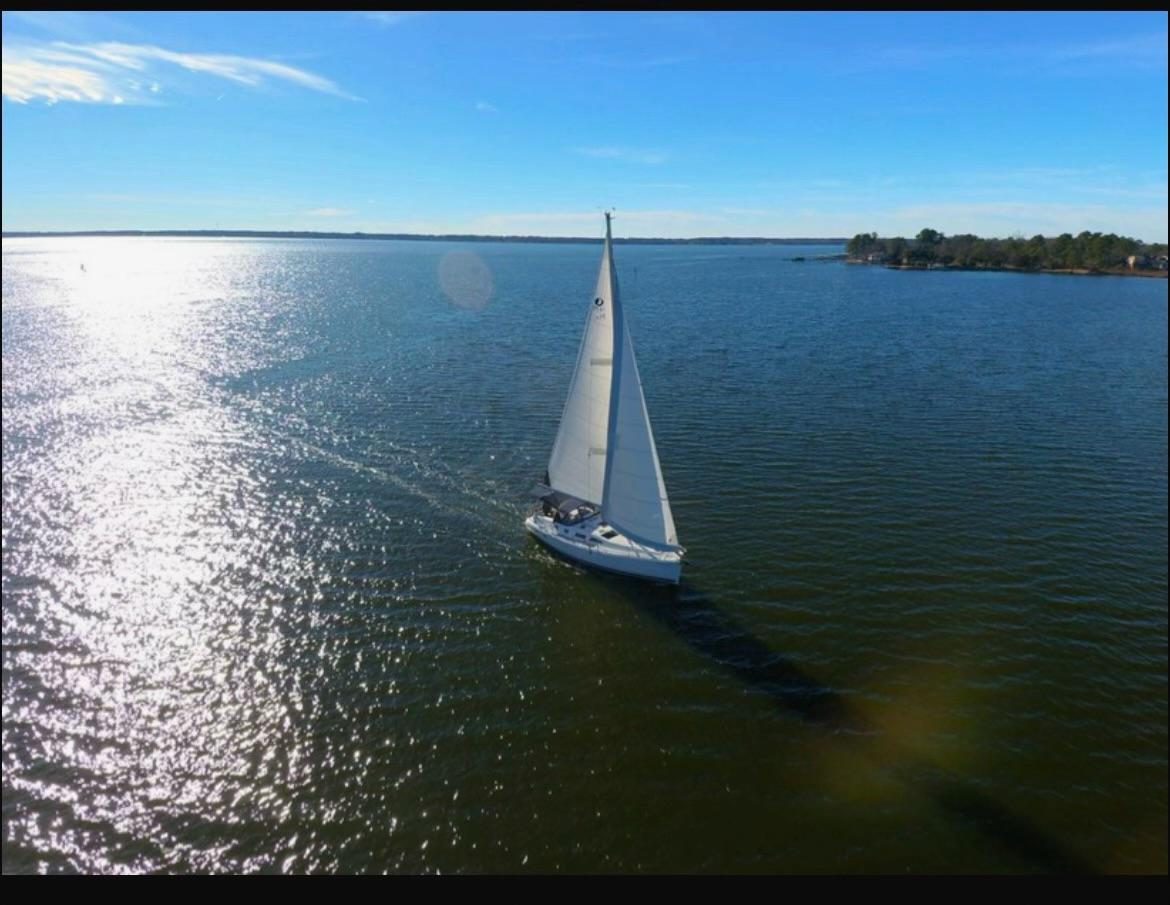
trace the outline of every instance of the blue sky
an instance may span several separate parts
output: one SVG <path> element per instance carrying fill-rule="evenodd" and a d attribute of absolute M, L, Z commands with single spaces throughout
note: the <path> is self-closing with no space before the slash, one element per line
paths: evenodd
<path fill-rule="evenodd" d="M 1141 13 L 729 13 L 364 13 L 3 13 L 3 229 L 8 230 L 228 228 L 595 235 L 603 207 L 616 207 L 615 234 L 646 236 L 747 235 L 790 236 L 912 235 L 922 228 L 1003 236 L 1103 230 L 1165 243 L 1167 236 L 1167 14 Z"/>

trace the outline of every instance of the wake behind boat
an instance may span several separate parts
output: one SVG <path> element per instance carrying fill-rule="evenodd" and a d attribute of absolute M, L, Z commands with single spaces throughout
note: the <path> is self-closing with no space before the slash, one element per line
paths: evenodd
<path fill-rule="evenodd" d="M 629 331 L 625 322 L 612 255 L 611 218 L 607 212 L 605 241 L 595 294 L 591 302 L 575 368 L 544 483 L 538 490 L 540 509 L 526 519 L 525 526 L 539 540 L 561 554 L 583 564 L 629 575 L 677 584 L 684 550 L 678 542 L 646 407 Z"/>

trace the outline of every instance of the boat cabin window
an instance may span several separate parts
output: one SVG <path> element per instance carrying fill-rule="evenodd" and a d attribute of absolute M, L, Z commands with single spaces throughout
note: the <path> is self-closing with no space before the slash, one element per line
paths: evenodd
<path fill-rule="evenodd" d="M 573 509 L 566 513 L 561 510 L 554 510 L 553 518 L 557 523 L 568 525 L 574 525 L 595 515 L 597 510 L 592 506 L 584 505 Z"/>
<path fill-rule="evenodd" d="M 541 510 L 544 516 L 551 518 L 559 525 L 574 525 L 598 515 L 599 507 L 595 504 L 580 500 L 559 492 L 552 492 L 541 497 Z"/>
<path fill-rule="evenodd" d="M 607 539 L 611 539 L 618 536 L 618 532 L 617 532 L 612 529 L 607 529 L 601 532 L 600 531 L 600 536 Z"/>

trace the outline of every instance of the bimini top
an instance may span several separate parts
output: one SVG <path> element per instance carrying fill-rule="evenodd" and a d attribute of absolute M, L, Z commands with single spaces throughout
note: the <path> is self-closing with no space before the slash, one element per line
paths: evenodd
<path fill-rule="evenodd" d="M 558 520 L 571 523 L 596 512 L 598 508 L 595 504 L 585 501 L 566 493 L 541 486 L 539 500 L 556 512 Z"/>

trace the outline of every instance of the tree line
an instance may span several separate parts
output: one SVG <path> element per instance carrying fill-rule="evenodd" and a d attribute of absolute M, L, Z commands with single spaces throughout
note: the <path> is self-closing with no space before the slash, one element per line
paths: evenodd
<path fill-rule="evenodd" d="M 1069 232 L 1053 238 L 1037 235 L 1029 239 L 1019 236 L 1004 239 L 984 238 L 969 234 L 947 236 L 936 230 L 927 228 L 920 231 L 912 241 L 901 237 L 881 238 L 875 233 L 858 233 L 846 245 L 847 254 L 853 259 L 908 266 L 1001 267 L 1044 270 L 1086 270 L 1106 271 L 1127 268 L 1129 256 L 1139 256 L 1139 267 L 1154 268 L 1157 258 L 1167 255 L 1167 245 L 1148 244 L 1132 238 L 1086 231 L 1074 236 Z"/>

